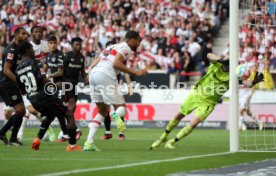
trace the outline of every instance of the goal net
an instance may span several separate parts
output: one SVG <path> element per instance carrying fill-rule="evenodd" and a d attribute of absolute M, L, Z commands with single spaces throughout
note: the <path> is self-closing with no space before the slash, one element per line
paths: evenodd
<path fill-rule="evenodd" d="M 240 20 L 240 29 L 239 33 L 240 47 L 240 54 L 239 63 L 250 64 L 255 70 L 264 74 L 264 81 L 255 87 L 254 93 L 251 89 L 239 89 L 240 111 L 239 124 L 240 134 L 239 138 L 240 148 L 241 151 L 276 151 L 276 94 L 275 90 L 276 60 L 276 21 L 275 17 L 276 11 L 276 0 L 240 0 L 239 4 Z"/>

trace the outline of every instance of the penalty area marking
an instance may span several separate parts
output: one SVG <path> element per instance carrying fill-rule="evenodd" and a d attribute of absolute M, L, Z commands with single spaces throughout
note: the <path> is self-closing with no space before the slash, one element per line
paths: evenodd
<path fill-rule="evenodd" d="M 181 157 L 168 159 L 160 160 L 155 160 L 143 162 L 134 163 L 130 164 L 126 164 L 110 166 L 102 167 L 90 168 L 82 169 L 78 169 L 67 171 L 59 172 L 44 174 L 38 175 L 41 176 L 60 176 L 65 175 L 76 174 L 80 173 L 98 171 L 107 170 L 125 168 L 139 166 L 153 164 L 161 163 L 166 162 L 180 161 L 183 160 L 199 158 L 208 157 L 225 155 L 229 154 L 233 154 L 230 152 L 224 152 L 222 153 L 217 153 L 201 155 L 191 156 Z"/>

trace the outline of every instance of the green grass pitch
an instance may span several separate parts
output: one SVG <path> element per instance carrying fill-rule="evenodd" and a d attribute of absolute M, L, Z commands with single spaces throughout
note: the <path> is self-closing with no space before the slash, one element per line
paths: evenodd
<path fill-rule="evenodd" d="M 149 148 L 152 142 L 159 137 L 163 130 L 161 129 L 128 129 L 125 142 L 117 140 L 117 130 L 113 129 L 113 139 L 105 141 L 100 140 L 100 137 L 103 133 L 103 128 L 98 132 L 96 138 L 96 144 L 103 152 L 65 152 L 67 143 L 60 143 L 42 142 L 41 147 L 39 151 L 32 151 L 31 146 L 32 139 L 36 134 L 38 129 L 26 129 L 24 146 L 18 147 L 4 146 L 1 142 L 0 147 L 0 173 L 4 176 L 17 175 L 24 176 L 37 175 L 67 171 L 77 170 L 81 171 L 72 175 L 114 176 L 130 175 L 135 176 L 160 176 L 175 173 L 189 171 L 223 167 L 242 163 L 255 161 L 274 158 L 276 157 L 276 153 L 240 153 L 194 158 L 188 158 L 192 156 L 228 152 L 229 150 L 229 132 L 225 130 L 196 130 L 189 136 L 178 143 L 177 149 L 173 150 L 167 150 L 163 146 L 156 150 L 150 151 Z M 121 168 L 111 168 L 114 166 L 158 160 L 178 158 L 179 157 L 187 157 L 187 159 L 183 160 L 141 165 Z M 83 146 L 88 130 L 84 129 L 82 138 L 77 144 Z M 83 172 L 83 169 L 101 168 L 104 167 L 111 167 L 108 169 L 95 171 Z M 173 137 L 176 133 L 172 133 L 169 137 Z M 59 129 L 55 129 L 57 135 Z"/>

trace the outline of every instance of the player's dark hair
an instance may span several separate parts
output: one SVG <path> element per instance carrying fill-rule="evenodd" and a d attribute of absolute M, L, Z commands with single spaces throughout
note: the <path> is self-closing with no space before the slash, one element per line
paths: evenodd
<path fill-rule="evenodd" d="M 40 26 L 33 26 L 31 29 L 31 33 L 33 33 L 33 32 L 36 28 L 40 29 L 44 29 Z"/>
<path fill-rule="evenodd" d="M 56 36 L 52 35 L 51 34 L 48 38 L 48 42 L 53 41 L 57 41 L 57 40 Z"/>
<path fill-rule="evenodd" d="M 19 34 L 21 30 L 25 30 L 25 28 L 21 27 L 17 27 L 15 30 L 14 34 L 15 36 Z"/>
<path fill-rule="evenodd" d="M 24 55 L 26 51 L 33 48 L 32 44 L 29 42 L 24 42 L 20 44 L 17 50 L 18 50 L 18 54 L 23 55 Z"/>
<path fill-rule="evenodd" d="M 74 42 L 82 42 L 83 40 L 79 37 L 74 37 L 76 38 L 72 38 L 71 42 L 72 46 Z"/>
<path fill-rule="evenodd" d="M 125 34 L 125 39 L 135 39 L 140 38 L 140 36 L 138 32 L 131 30 L 129 31 Z"/>

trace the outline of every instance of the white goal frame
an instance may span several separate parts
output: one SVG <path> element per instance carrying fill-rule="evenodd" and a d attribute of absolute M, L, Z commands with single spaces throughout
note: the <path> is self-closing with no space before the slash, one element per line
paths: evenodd
<path fill-rule="evenodd" d="M 235 68 L 236 68 L 238 64 L 239 54 L 239 35 L 238 37 L 239 31 L 239 0 L 230 0 L 230 22 L 229 29 L 230 33 L 229 38 L 229 43 L 230 51 L 229 49 L 230 59 L 230 78 L 229 82 L 230 90 L 230 116 L 229 114 L 230 122 L 230 152 L 238 152 L 239 150 L 239 131 L 238 127 L 239 109 L 238 109 L 239 104 L 238 100 L 239 96 L 238 89 L 238 79 L 235 74 Z"/>

